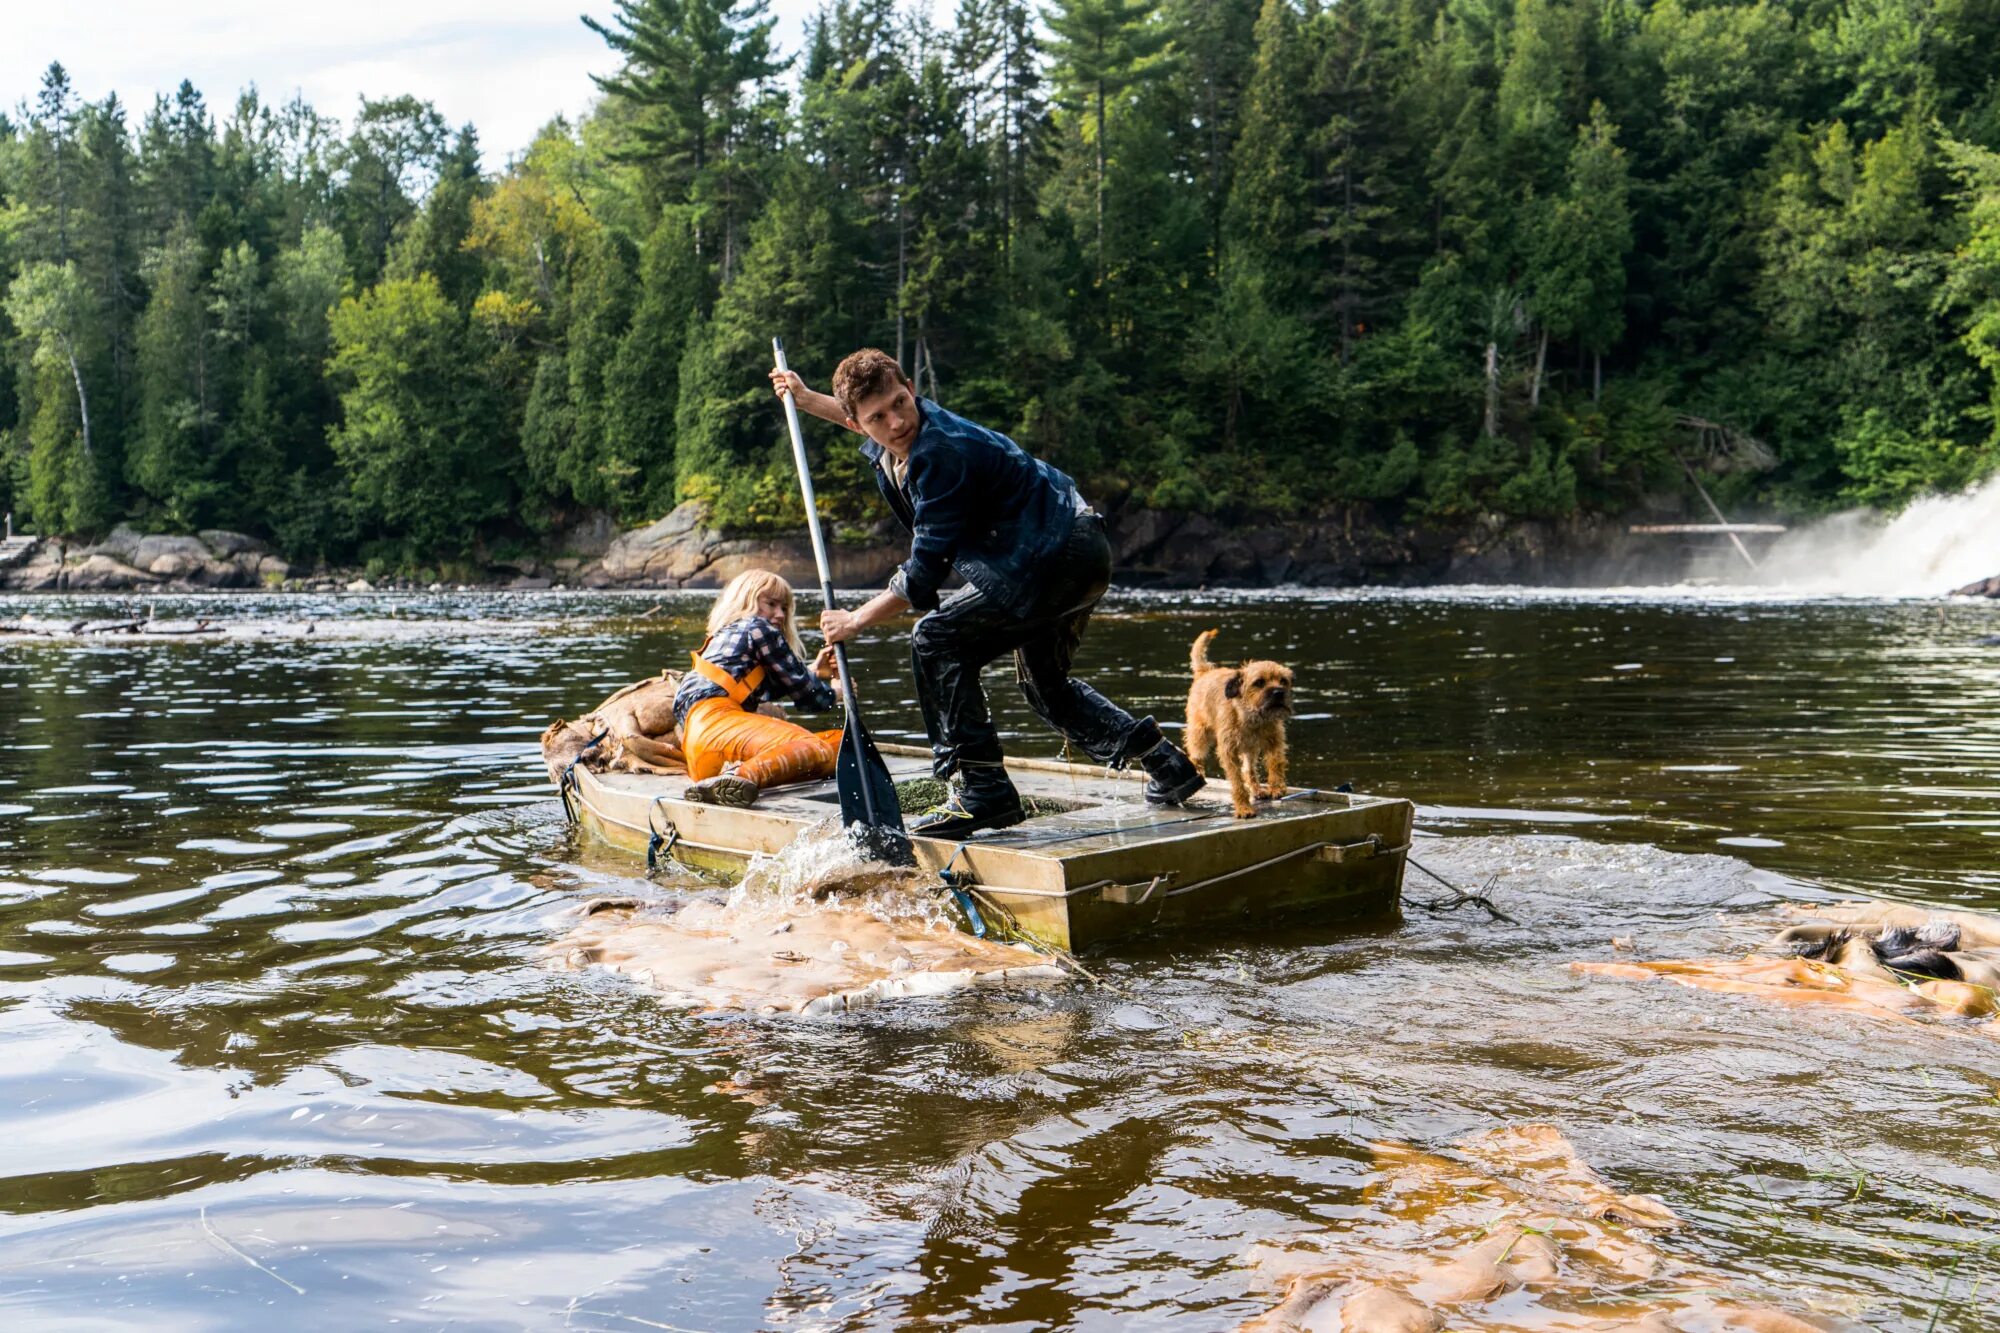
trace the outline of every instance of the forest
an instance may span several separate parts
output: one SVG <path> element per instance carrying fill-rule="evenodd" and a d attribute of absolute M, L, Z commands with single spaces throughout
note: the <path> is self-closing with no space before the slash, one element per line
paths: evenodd
<path fill-rule="evenodd" d="M 620 0 L 584 19 L 616 55 L 584 120 L 554 119 L 499 172 L 484 171 L 478 136 L 418 99 L 362 100 L 345 116 L 245 89 L 223 104 L 187 83 L 143 109 L 81 99 L 58 63 L 0 124 L 0 499 L 18 524 L 49 535 L 229 528 L 268 538 L 294 559 L 358 560 L 389 569 L 545 546 L 589 514 L 636 525 L 694 498 L 731 531 L 786 531 L 802 518 L 779 413 L 763 378 L 774 333 L 816 388 L 855 346 L 890 348 L 928 396 L 1012 435 L 1108 505 L 1307 518 L 1368 508 L 1388 523 L 1436 524 L 1618 512 L 1688 489 L 1682 461 L 1721 457 L 1711 489 L 1737 509 L 1797 515 L 1965 486 L 2000 461 L 2000 0 L 1016 0 L 959 0 L 948 21 L 879 0 L 835 0 L 786 51 L 761 0 Z M 834 430 L 815 428 L 821 506 L 850 535 L 878 517 L 859 457 Z"/>

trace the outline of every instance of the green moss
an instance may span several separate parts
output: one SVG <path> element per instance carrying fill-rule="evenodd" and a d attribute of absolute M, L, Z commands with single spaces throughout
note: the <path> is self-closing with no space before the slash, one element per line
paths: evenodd
<path fill-rule="evenodd" d="M 924 814 L 945 804 L 949 796 L 949 784 L 934 778 L 918 778 L 896 783 L 900 812 L 906 816 Z M 1046 815 L 1064 813 L 1082 807 L 1077 803 L 1028 796 L 1023 798 L 1023 805 L 1030 818 Z"/>

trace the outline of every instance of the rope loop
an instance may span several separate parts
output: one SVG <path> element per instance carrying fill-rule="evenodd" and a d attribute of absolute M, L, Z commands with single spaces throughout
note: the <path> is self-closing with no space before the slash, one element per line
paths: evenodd
<path fill-rule="evenodd" d="M 681 836 L 679 828 L 669 819 L 667 829 L 663 831 L 655 824 L 654 815 L 666 797 L 656 797 L 648 808 L 647 825 L 649 836 L 646 857 L 648 874 L 656 870 L 661 858 L 671 859 L 672 853 Z"/>
<path fill-rule="evenodd" d="M 610 734 L 608 727 L 593 737 L 561 771 L 557 782 L 559 794 L 567 822 L 574 824 L 578 822 L 575 796 L 577 781 L 574 771 L 583 758 Z"/>

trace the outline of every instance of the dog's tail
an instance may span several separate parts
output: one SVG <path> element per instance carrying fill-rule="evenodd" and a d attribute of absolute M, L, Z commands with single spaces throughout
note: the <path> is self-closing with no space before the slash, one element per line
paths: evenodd
<path fill-rule="evenodd" d="M 1218 633 L 1218 629 L 1212 628 L 1201 633 L 1193 642 L 1191 654 L 1191 671 L 1194 676 L 1198 677 L 1209 671 L 1218 669 L 1217 665 L 1210 661 L 1207 654 L 1209 646 Z"/>

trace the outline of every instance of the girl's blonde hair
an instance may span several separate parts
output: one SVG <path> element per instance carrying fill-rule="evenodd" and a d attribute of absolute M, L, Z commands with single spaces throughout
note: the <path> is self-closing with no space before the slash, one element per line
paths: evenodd
<path fill-rule="evenodd" d="M 789 648 L 803 661 L 810 661 L 797 634 L 794 592 L 788 582 L 780 576 L 768 570 L 752 569 L 739 574 L 724 587 L 710 611 L 706 623 L 706 631 L 711 635 L 728 625 L 744 618 L 758 616 L 758 600 L 768 592 L 775 593 L 786 608 L 782 631 Z"/>

